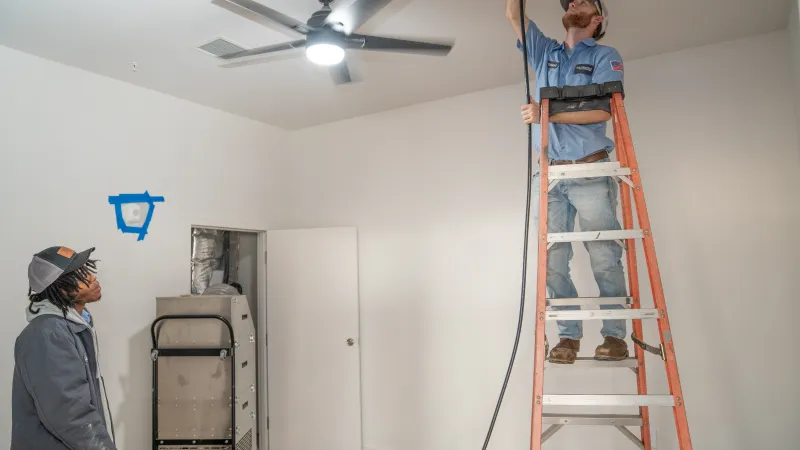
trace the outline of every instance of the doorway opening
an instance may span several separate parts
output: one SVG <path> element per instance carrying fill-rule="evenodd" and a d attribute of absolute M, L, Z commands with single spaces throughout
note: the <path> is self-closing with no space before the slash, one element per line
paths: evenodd
<path fill-rule="evenodd" d="M 265 251 L 265 232 L 258 230 L 246 230 L 207 226 L 191 226 L 190 279 L 190 291 L 192 295 L 200 295 L 206 292 L 227 292 L 246 296 L 256 333 L 256 369 L 257 384 L 256 399 L 258 415 L 258 449 L 268 450 L 268 418 L 266 332 L 266 275 L 264 255 Z"/>
<path fill-rule="evenodd" d="M 255 232 L 216 228 L 192 227 L 191 279 L 191 294 L 200 295 L 211 286 L 219 284 L 227 284 L 237 289 L 243 295 L 247 296 L 250 308 L 254 317 L 258 317 L 259 279 L 258 262 L 259 233 Z"/>

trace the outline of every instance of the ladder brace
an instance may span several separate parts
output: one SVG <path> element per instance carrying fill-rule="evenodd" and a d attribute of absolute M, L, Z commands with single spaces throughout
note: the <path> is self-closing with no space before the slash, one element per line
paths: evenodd
<path fill-rule="evenodd" d="M 640 450 L 645 450 L 644 443 L 634 434 L 624 426 L 614 426 L 619 431 L 636 445 Z M 566 425 L 560 424 L 552 424 L 546 431 L 542 433 L 541 442 L 544 443 L 548 440 Z"/>
<path fill-rule="evenodd" d="M 666 361 L 663 343 L 658 347 L 651 346 L 640 340 L 636 337 L 634 333 L 632 333 L 631 336 L 632 341 L 642 349 L 658 356 L 663 360 Z"/>
<path fill-rule="evenodd" d="M 635 444 L 636 444 L 639 449 L 645 450 L 644 444 L 639 438 L 626 428 L 622 426 L 616 426 L 615 428 L 617 429 Z"/>

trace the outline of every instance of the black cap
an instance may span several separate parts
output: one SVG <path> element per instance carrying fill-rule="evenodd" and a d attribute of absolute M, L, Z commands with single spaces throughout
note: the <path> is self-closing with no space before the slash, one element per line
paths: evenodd
<path fill-rule="evenodd" d="M 48 248 L 34 255 L 28 267 L 29 286 L 34 292 L 41 293 L 57 279 L 62 275 L 70 273 L 83 266 L 87 261 L 95 248 L 91 248 L 79 253 L 67 247 L 59 246 Z"/>

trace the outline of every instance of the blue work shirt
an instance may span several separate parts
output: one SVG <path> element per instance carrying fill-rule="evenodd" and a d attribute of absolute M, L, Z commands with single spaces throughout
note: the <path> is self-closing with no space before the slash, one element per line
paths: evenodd
<path fill-rule="evenodd" d="M 598 44 L 595 39 L 589 38 L 578 43 L 569 56 L 565 45 L 545 36 L 531 19 L 526 32 L 529 65 L 535 70 L 537 87 L 534 97 L 536 101 L 540 102 L 540 88 L 545 87 L 557 87 L 596 84 L 614 81 L 623 81 L 623 65 L 621 56 L 614 48 Z M 548 155 L 550 160 L 577 160 L 603 150 L 614 151 L 614 141 L 606 136 L 607 122 L 577 125 L 550 123 L 548 137 L 549 142 Z M 541 143 L 541 126 L 534 123 L 533 143 L 538 153 Z M 517 47 L 523 52 L 522 43 L 517 39 Z"/>

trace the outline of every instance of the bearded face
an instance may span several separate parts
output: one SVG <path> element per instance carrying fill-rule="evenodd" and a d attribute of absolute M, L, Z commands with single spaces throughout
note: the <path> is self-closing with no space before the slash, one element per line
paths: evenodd
<path fill-rule="evenodd" d="M 576 28 L 582 29 L 591 25 L 592 19 L 599 14 L 596 12 L 588 12 L 575 9 L 571 9 L 562 17 L 562 22 L 565 29 Z"/>

